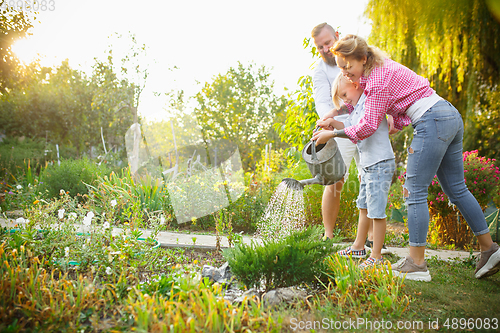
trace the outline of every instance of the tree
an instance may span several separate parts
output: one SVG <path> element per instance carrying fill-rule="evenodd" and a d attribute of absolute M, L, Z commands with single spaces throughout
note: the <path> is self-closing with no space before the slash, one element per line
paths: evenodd
<path fill-rule="evenodd" d="M 242 159 L 244 169 L 249 170 L 255 167 L 255 163 L 259 159 L 261 150 L 264 145 L 274 139 L 272 135 L 273 131 L 272 125 L 277 116 L 283 113 L 285 102 L 284 97 L 277 97 L 273 92 L 273 82 L 269 81 L 270 74 L 263 65 L 256 70 L 254 64 L 249 64 L 247 68 L 238 62 L 238 67 L 229 69 L 226 74 L 218 74 L 211 83 L 207 82 L 199 93 L 195 97 L 198 103 L 195 112 L 197 120 L 201 127 L 205 140 L 226 139 L 238 146 Z"/>
<path fill-rule="evenodd" d="M 19 62 L 17 58 L 12 52 L 11 47 L 15 41 L 28 35 L 28 30 L 32 27 L 31 20 L 32 18 L 22 11 L 18 11 L 14 8 L 7 5 L 8 1 L 4 0 L 0 0 L 0 73 L 0 95 L 6 93 L 8 88 L 12 86 L 16 80 L 15 75 L 15 69 Z"/>
<path fill-rule="evenodd" d="M 369 43 L 377 46 L 388 53 L 394 59 L 429 79 L 433 88 L 442 96 L 454 104 L 463 116 L 466 126 L 464 149 L 469 150 L 478 149 L 481 155 L 499 158 L 500 152 L 490 148 L 500 146 L 496 133 L 499 124 L 494 121 L 498 119 L 499 101 L 494 99 L 500 82 L 500 23 L 492 15 L 485 0 L 438 0 L 434 1 L 422 0 L 369 0 L 365 14 L 373 23 Z"/>

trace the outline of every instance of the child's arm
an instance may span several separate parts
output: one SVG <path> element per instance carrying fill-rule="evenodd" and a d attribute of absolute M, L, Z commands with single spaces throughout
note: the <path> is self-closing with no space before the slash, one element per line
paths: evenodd
<path fill-rule="evenodd" d="M 327 130 L 339 129 L 343 129 L 344 128 L 344 124 L 342 122 L 338 121 L 333 118 L 327 118 L 329 119 L 319 120 L 317 122 L 317 126 Z"/>

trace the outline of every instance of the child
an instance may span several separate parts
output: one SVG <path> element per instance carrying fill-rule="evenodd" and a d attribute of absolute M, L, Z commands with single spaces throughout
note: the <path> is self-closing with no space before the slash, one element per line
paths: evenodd
<path fill-rule="evenodd" d="M 360 159 L 360 166 L 362 170 L 360 177 L 360 189 L 356 205 L 360 209 L 356 241 L 349 247 L 337 253 L 342 256 L 360 258 L 367 256 L 364 246 L 370 224 L 373 223 L 373 245 L 370 257 L 359 266 L 363 268 L 383 263 L 381 252 L 386 230 L 386 216 L 385 212 L 389 190 L 395 169 L 395 162 L 394 155 L 389 138 L 387 121 L 384 117 L 382 123 L 373 135 L 357 143 Z M 354 109 L 346 120 L 342 122 L 334 119 L 329 119 L 325 121 L 329 126 L 339 129 L 357 124 L 364 114 L 365 93 L 358 83 L 351 82 L 340 73 L 332 84 L 332 95 L 334 103 L 338 109 L 341 100 L 346 104 L 352 105 Z M 316 132 L 313 136 L 313 141 L 322 136 L 329 136 L 331 131 L 324 130 Z"/>

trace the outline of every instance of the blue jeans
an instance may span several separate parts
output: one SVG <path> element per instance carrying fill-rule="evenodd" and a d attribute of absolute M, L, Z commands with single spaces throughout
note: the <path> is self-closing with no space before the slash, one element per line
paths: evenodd
<path fill-rule="evenodd" d="M 414 131 L 413 141 L 408 149 L 408 158 L 406 178 L 404 188 L 409 192 L 404 194 L 406 201 L 408 214 L 409 246 L 425 246 L 429 223 L 429 214 L 427 202 L 428 188 L 436 174 L 444 192 L 452 203 L 456 205 L 475 235 L 487 234 L 489 230 L 483 213 L 477 201 L 465 185 L 462 149 L 463 135 L 463 121 L 458 111 L 449 102 L 441 100 L 423 114 L 421 118 L 412 124 Z"/>
<path fill-rule="evenodd" d="M 386 209 L 391 182 L 395 171 L 395 160 L 393 159 L 382 161 L 362 169 L 361 174 L 361 179 L 359 193 L 357 201 L 357 207 L 360 209 L 367 209 L 367 217 L 370 219 L 382 219 L 386 218 Z"/>

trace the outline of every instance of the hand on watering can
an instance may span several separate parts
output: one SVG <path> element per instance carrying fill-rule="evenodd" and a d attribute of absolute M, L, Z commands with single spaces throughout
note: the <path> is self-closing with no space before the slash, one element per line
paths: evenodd
<path fill-rule="evenodd" d="M 316 123 L 317 127 L 327 130 L 333 130 L 334 128 L 334 124 L 335 120 L 332 118 L 324 118 L 322 119 L 317 121 Z"/>
<path fill-rule="evenodd" d="M 313 134 L 312 140 L 315 141 L 315 145 L 317 146 L 317 145 L 325 143 L 334 136 L 334 131 L 332 130 L 322 130 L 318 131 L 315 131 Z"/>

